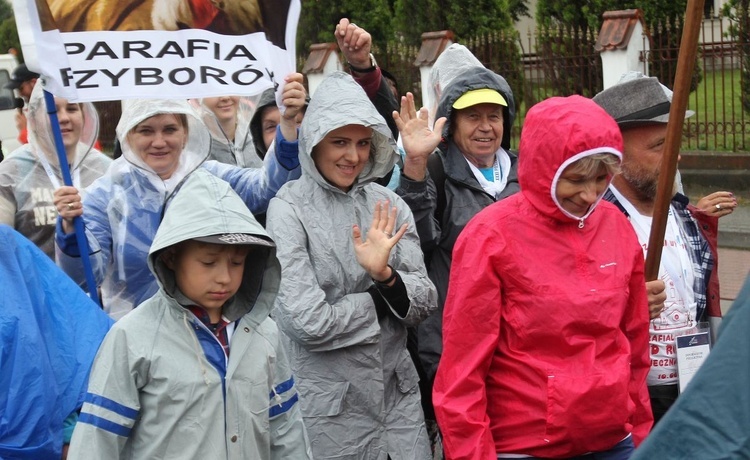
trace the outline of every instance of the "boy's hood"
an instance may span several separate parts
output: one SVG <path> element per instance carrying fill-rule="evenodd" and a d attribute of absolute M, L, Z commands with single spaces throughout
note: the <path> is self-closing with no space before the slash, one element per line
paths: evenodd
<path fill-rule="evenodd" d="M 172 271 L 168 269 L 159 256 L 164 249 L 186 240 L 221 234 L 249 234 L 268 242 L 273 242 L 264 229 L 254 218 L 242 200 L 232 189 L 229 184 L 203 169 L 198 169 L 187 177 L 170 202 L 151 246 L 148 263 L 160 286 L 168 296 L 175 298 L 178 293 Z M 257 244 L 246 260 L 243 281 L 237 294 L 224 305 L 223 315 L 233 322 L 252 309 L 252 316 L 260 321 L 268 315 L 278 291 L 281 271 L 274 244 L 270 246 Z"/>

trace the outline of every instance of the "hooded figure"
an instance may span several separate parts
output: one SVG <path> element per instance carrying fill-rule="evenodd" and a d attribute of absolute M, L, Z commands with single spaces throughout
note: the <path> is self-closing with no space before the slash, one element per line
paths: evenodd
<path fill-rule="evenodd" d="M 282 283 L 273 315 L 286 337 L 285 343 L 297 376 L 303 415 L 316 459 L 383 459 L 388 455 L 395 460 L 430 459 L 431 455 L 421 408 L 417 373 L 405 345 L 408 326 L 416 325 L 436 307 L 436 292 L 426 273 L 412 215 L 405 203 L 390 190 L 372 182 L 390 171 L 396 160 L 395 144 L 388 127 L 363 90 L 349 75 L 337 72 L 326 79 L 316 91 L 300 129 L 300 160 L 303 173 L 300 179 L 285 186 L 269 206 L 267 227 L 272 237 L 279 242 L 278 253 L 282 266 Z M 386 200 L 398 211 L 396 229 L 406 224 L 405 234 L 391 250 L 388 262 L 395 277 L 401 280 L 408 310 L 401 314 L 384 302 L 372 279 L 356 259 L 352 223 L 364 229 L 370 228 L 377 203 Z M 314 157 L 324 142 L 338 142 L 326 136 L 333 131 L 351 126 L 372 128 L 368 161 L 347 191 L 335 185 L 319 171 Z"/>
<path fill-rule="evenodd" d="M 483 67 L 477 67 L 458 75 L 443 91 L 436 118 L 447 117 L 443 132 L 443 140 L 434 155 L 439 155 L 428 160 L 430 180 L 419 181 L 403 180 L 398 192 L 410 206 L 415 215 L 419 215 L 418 221 L 423 252 L 428 263 L 430 277 L 437 289 L 439 310 L 419 326 L 419 353 L 427 375 L 433 379 L 437 368 L 442 348 L 442 310 L 447 293 L 452 253 L 456 240 L 468 221 L 482 209 L 519 191 L 517 172 L 516 155 L 509 151 L 511 131 L 515 115 L 515 105 L 512 91 L 504 78 Z M 462 96 L 475 90 L 491 90 L 502 98 L 503 131 L 499 149 L 495 152 L 498 180 L 491 183 L 481 182 L 476 169 L 466 157 L 475 152 L 462 152 L 456 140 L 457 110 L 453 106 Z M 437 187 L 435 194 L 430 193 L 431 182 Z"/>
<path fill-rule="evenodd" d="M 275 93 L 272 87 L 262 92 L 259 100 L 250 122 L 250 131 L 255 150 L 255 155 L 261 159 L 265 157 L 267 150 L 264 141 L 264 128 L 262 122 L 264 112 L 268 109 L 277 108 Z M 274 133 L 276 132 L 276 128 L 274 126 Z"/>
<path fill-rule="evenodd" d="M 116 324 L 104 340 L 93 367 L 86 400 L 71 445 L 69 458 L 155 458 L 194 459 L 215 458 L 245 460 L 310 458 L 292 373 L 275 323 L 268 316 L 278 291 L 281 272 L 274 244 L 227 183 L 202 169 L 189 176 L 168 207 L 148 255 L 148 265 L 158 281 L 160 291 Z M 167 247 L 179 252 L 181 241 L 211 238 L 217 235 L 229 236 L 252 248 L 244 261 L 243 279 L 236 293 L 223 304 L 221 314 L 231 330 L 227 354 L 212 331 L 188 308 L 194 304 L 177 286 L 175 272 L 166 265 L 163 255 Z"/>
<path fill-rule="evenodd" d="M 89 371 L 97 350 L 112 322 L 83 291 L 32 243 L 8 226 L 0 225 L 0 317 L 0 444 L 0 459 L 43 459 L 62 458 L 64 420 L 83 404 Z"/>
<path fill-rule="evenodd" d="M 253 102 L 252 98 L 231 96 L 224 98 L 210 98 L 231 101 L 236 106 L 234 120 L 235 127 L 233 135 L 224 130 L 218 115 L 206 104 L 206 98 L 190 101 L 197 108 L 202 120 L 209 130 L 211 136 L 210 159 L 223 163 L 246 168 L 260 168 L 263 163 L 262 157 L 257 154 L 253 135 L 250 131 L 250 122 Z M 222 104 L 222 100 L 217 104 Z"/>
<path fill-rule="evenodd" d="M 30 100 L 28 113 L 29 143 L 20 147 L 0 163 L 0 222 L 13 227 L 41 248 L 50 258 L 54 260 L 54 237 L 57 211 L 53 203 L 53 192 L 63 184 L 62 175 L 45 102 L 42 84 L 35 86 Z M 111 159 L 94 148 L 99 128 L 98 115 L 92 103 L 68 104 L 64 98 L 54 98 L 59 105 L 58 114 L 64 139 L 78 135 L 77 146 L 68 149 L 67 153 L 71 176 L 76 187 L 84 188 L 107 171 Z"/>
<path fill-rule="evenodd" d="M 146 257 L 163 215 L 165 206 L 187 176 L 201 167 L 229 182 L 253 214 L 264 212 L 270 199 L 286 181 L 299 177 L 299 167 L 288 169 L 281 165 L 276 154 L 260 169 L 244 169 L 214 161 L 205 161 L 209 155 L 210 133 L 186 100 L 149 100 L 128 100 L 117 127 L 117 134 L 124 154 L 113 162 L 107 173 L 88 188 L 83 201 L 83 216 L 92 255 L 91 259 L 97 281 L 101 285 L 104 308 L 114 319 L 118 319 L 155 293 L 158 287 L 146 263 Z M 175 146 L 172 153 L 174 171 L 166 178 L 147 162 L 163 162 L 160 158 L 152 159 L 147 150 L 154 148 L 132 143 L 133 135 L 142 122 L 165 114 L 174 116 L 187 132 L 182 146 Z M 62 225 L 58 225 L 56 236 L 58 264 L 77 281 L 82 282 L 84 278 L 75 235 L 63 233 Z"/>
<path fill-rule="evenodd" d="M 463 45 L 457 43 L 453 43 L 442 52 L 436 60 L 430 72 L 430 79 L 431 85 L 428 90 L 432 103 L 429 109 L 430 123 L 431 127 L 434 122 L 439 102 L 443 93 L 455 78 L 473 67 L 484 68 L 482 64 L 473 54 L 470 50 Z"/>
<path fill-rule="evenodd" d="M 564 458 L 611 449 L 622 441 L 640 443 L 650 431 L 652 419 L 645 380 L 649 367 L 648 340 L 648 314 L 641 248 L 628 222 L 614 206 L 600 199 L 612 177 L 611 169 L 568 178 L 565 168 L 581 160 L 620 163 L 622 138 L 615 122 L 590 99 L 575 96 L 550 99 L 533 107 L 527 114 L 519 150 L 519 180 L 522 192 L 483 209 L 465 228 L 456 243 L 443 325 L 444 348 L 432 395 L 447 458 L 495 458 L 499 454 L 554 458 Z M 572 213 L 570 199 L 559 197 L 562 186 L 584 189 L 587 205 Z M 596 182 L 596 193 L 587 187 Z"/>

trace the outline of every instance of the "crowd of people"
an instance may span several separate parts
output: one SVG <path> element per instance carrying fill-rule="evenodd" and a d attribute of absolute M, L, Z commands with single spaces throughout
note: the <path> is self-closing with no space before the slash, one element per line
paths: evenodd
<path fill-rule="evenodd" d="M 40 83 L 28 93 L 28 143 L 0 162 L 0 224 L 0 251 L 5 252 L 0 270 L 15 289 L 0 319 L 3 343 L 0 405 L 13 409 L 0 423 L 0 458 L 431 459 L 572 458 L 586 460 L 629 459 L 679 397 L 675 338 L 710 322 L 715 342 L 720 319 L 717 240 L 718 218 L 735 210 L 738 202 L 730 192 L 715 192 L 692 207 L 675 182 L 658 279 L 645 280 L 644 269 L 672 94 L 654 78 L 631 74 L 591 99 L 580 96 L 550 97 L 527 112 L 517 152 L 509 145 L 517 106 L 510 84 L 457 43 L 445 49 L 430 74 L 435 106 L 417 109 L 412 93 L 400 95 L 393 77 L 375 63 L 368 31 L 342 18 L 333 34 L 350 72 L 334 72 L 308 97 L 300 73 L 287 76 L 280 92 L 282 112 L 271 89 L 258 97 L 223 96 L 191 100 L 125 100 L 116 132 L 119 153 L 114 160 L 95 148 L 99 120 L 92 104 L 54 98 L 73 184 L 64 186 Z M 102 302 L 101 309 L 83 294 L 85 257 L 89 257 Z M 75 234 L 75 219 L 82 219 L 90 254 L 83 254 Z M 46 395 L 27 369 L 38 369 L 52 390 Z"/>

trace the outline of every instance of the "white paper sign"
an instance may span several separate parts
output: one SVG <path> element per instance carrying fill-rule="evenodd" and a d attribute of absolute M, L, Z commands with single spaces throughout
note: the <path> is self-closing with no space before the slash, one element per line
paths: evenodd
<path fill-rule="evenodd" d="M 14 11 L 25 59 L 29 68 L 42 74 L 46 89 L 56 95 L 76 101 L 97 101 L 136 98 L 191 98 L 227 95 L 255 95 L 272 86 L 283 86 L 284 77 L 295 70 L 295 41 L 301 0 L 225 0 L 219 3 L 208 0 L 173 0 L 97 2 L 90 0 L 14 0 Z"/>

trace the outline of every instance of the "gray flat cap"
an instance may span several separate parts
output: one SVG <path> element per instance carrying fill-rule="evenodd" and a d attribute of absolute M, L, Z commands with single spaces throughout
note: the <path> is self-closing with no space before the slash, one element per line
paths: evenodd
<path fill-rule="evenodd" d="M 642 77 L 619 83 L 597 94 L 593 100 L 612 116 L 621 128 L 652 124 L 668 123 L 669 113 L 671 105 L 671 95 L 667 94 L 656 77 Z M 686 111 L 686 117 L 693 115 L 693 111 Z"/>

